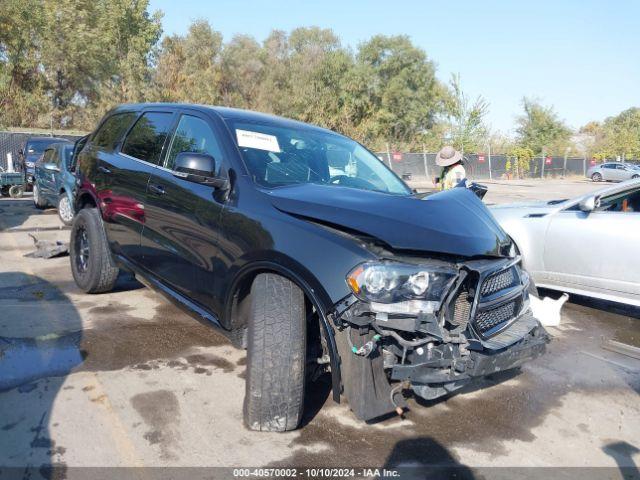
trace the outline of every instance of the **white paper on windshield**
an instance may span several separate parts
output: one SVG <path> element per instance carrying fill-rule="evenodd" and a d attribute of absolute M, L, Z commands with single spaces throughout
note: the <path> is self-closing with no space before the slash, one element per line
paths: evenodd
<path fill-rule="evenodd" d="M 278 141 L 277 136 L 262 133 L 238 129 L 236 129 L 237 142 L 239 147 L 244 147 L 264 150 L 276 153 L 281 152 Z"/>

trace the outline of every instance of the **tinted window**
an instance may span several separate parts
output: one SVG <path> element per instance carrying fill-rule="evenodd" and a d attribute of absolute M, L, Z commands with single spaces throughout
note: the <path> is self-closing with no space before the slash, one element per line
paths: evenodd
<path fill-rule="evenodd" d="M 186 152 L 201 153 L 211 155 L 216 161 L 216 170 L 219 169 L 221 158 L 221 152 L 217 141 L 213 132 L 207 123 L 200 118 L 188 115 L 183 115 L 180 120 L 177 128 L 170 145 L 169 154 L 165 166 L 173 170 L 176 156 L 182 152 Z"/>
<path fill-rule="evenodd" d="M 71 160 L 73 152 L 74 146 L 70 144 L 68 145 L 64 145 L 61 149 L 62 158 L 64 159 L 64 165 L 69 172 L 71 169 Z"/>
<path fill-rule="evenodd" d="M 54 143 L 59 143 L 65 140 L 46 138 L 40 139 L 33 139 L 28 141 L 25 148 L 25 152 L 30 155 L 37 154 L 42 154 L 48 146 Z"/>
<path fill-rule="evenodd" d="M 55 163 L 55 153 L 54 149 L 48 149 L 44 151 L 44 154 L 38 162 L 43 164 L 50 163 Z"/>
<path fill-rule="evenodd" d="M 640 212 L 640 189 L 635 189 L 617 193 L 606 197 L 601 198 L 599 207 L 597 209 L 598 211 L 619 212 Z"/>
<path fill-rule="evenodd" d="M 613 169 L 617 168 L 616 167 L 616 165 L 614 164 L 604 164 L 602 168 Z"/>
<path fill-rule="evenodd" d="M 74 170 L 77 163 L 78 156 L 86 144 L 89 138 L 90 137 L 86 136 L 76 141 L 72 151 L 72 158 L 70 163 L 69 161 L 69 170 L 72 171 Z"/>
<path fill-rule="evenodd" d="M 93 137 L 92 142 L 93 145 L 109 150 L 113 150 L 117 141 L 132 123 L 137 114 L 133 112 L 128 113 L 116 114 L 107 119 L 102 125 Z"/>
<path fill-rule="evenodd" d="M 162 151 L 163 146 L 171 127 L 173 114 L 171 113 L 149 112 L 141 116 L 127 136 L 123 145 L 122 152 L 135 158 L 146 161 L 151 163 L 158 164 Z"/>

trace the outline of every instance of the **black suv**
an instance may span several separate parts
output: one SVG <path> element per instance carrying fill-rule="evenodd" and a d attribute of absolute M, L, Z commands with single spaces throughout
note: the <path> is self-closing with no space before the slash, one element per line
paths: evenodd
<path fill-rule="evenodd" d="M 543 353 L 548 337 L 529 307 L 530 278 L 521 266 L 516 246 L 470 189 L 458 188 L 430 195 L 416 194 L 363 145 L 329 130 L 277 117 L 235 109 L 173 104 L 122 105 L 106 115 L 79 155 L 79 186 L 70 246 L 71 267 L 77 285 L 88 293 L 106 292 L 113 287 L 120 268 L 129 271 L 201 320 L 224 331 L 235 344 L 248 350 L 245 420 L 251 429 L 284 431 L 296 428 L 301 418 L 306 382 L 329 370 L 335 402 L 344 394 L 356 416 L 366 421 L 404 408 L 406 392 L 431 400 L 458 389 L 473 378 L 519 366 Z"/>

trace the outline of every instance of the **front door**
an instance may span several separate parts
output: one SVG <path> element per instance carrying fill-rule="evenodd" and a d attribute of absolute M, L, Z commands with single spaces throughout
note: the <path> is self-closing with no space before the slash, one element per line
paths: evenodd
<path fill-rule="evenodd" d="M 600 198 L 600 206 L 593 212 L 583 212 L 575 207 L 557 213 L 551 221 L 547 233 L 544 252 L 545 269 L 552 282 L 570 286 L 578 286 L 594 291 L 613 294 L 620 293 L 640 296 L 639 285 L 640 258 L 635 252 L 637 248 L 637 236 L 636 232 L 640 231 L 640 188 L 635 187 Z"/>
<path fill-rule="evenodd" d="M 110 153 L 101 152 L 97 165 L 98 175 L 101 180 L 98 194 L 103 206 L 103 217 L 105 221 L 105 228 L 112 251 L 122 255 L 135 262 L 141 262 L 140 238 L 145 220 L 145 198 L 148 181 L 163 153 L 167 137 L 171 129 L 174 115 L 172 112 L 151 111 L 142 113 L 124 139 L 120 149 Z"/>
<path fill-rule="evenodd" d="M 162 165 L 154 170 L 149 181 L 146 199 L 146 219 L 142 240 L 145 267 L 166 283 L 206 307 L 211 307 L 214 280 L 212 274 L 217 253 L 218 228 L 222 205 L 213 187 L 191 182 L 173 175 L 176 156 L 182 152 L 206 153 L 214 157 L 218 173 L 223 159 L 215 126 L 209 118 L 193 111 L 182 111 L 175 131 L 168 145 L 166 157 Z"/>
<path fill-rule="evenodd" d="M 59 162 L 57 160 L 56 149 L 53 147 L 46 149 L 41 159 L 36 162 L 34 166 L 34 175 L 38 180 L 39 195 L 42 199 L 46 199 L 47 203 L 53 204 L 54 197 L 55 183 L 55 178 L 56 172 L 50 167 L 59 166 Z"/>

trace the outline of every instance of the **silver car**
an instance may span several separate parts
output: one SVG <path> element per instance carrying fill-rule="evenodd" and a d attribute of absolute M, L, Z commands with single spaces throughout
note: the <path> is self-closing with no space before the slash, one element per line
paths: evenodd
<path fill-rule="evenodd" d="M 626 180 L 640 178 L 640 166 L 631 163 L 613 162 L 608 162 L 589 168 L 586 175 L 595 182 L 606 181 L 624 181 Z"/>
<path fill-rule="evenodd" d="M 491 211 L 503 228 L 514 240 L 523 257 L 523 264 L 532 276 L 537 286 L 551 289 L 640 306 L 640 185 L 640 180 L 630 180 L 575 199 L 523 204 L 511 204 L 492 206 Z"/>

